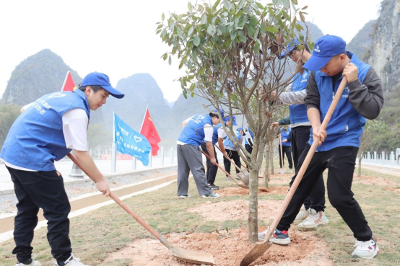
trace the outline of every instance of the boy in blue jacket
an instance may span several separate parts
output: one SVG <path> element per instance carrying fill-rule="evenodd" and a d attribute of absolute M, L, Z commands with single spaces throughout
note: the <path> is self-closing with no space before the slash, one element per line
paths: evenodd
<path fill-rule="evenodd" d="M 293 197 L 279 223 L 270 241 L 274 243 L 286 245 L 291 242 L 287 231 L 294 220 L 301 206 L 310 193 L 318 178 L 325 169 L 329 169 L 327 182 L 328 196 L 331 204 L 335 208 L 352 231 L 356 239 L 355 246 L 352 256 L 367 259 L 373 258 L 379 251 L 377 244 L 372 237 L 372 232 L 359 205 L 355 199 L 351 188 L 356 158 L 365 122 L 365 118 L 374 119 L 378 116 L 383 105 L 383 94 L 381 81 L 374 69 L 370 66 L 362 62 L 352 53 L 346 50 L 346 44 L 342 38 L 331 35 L 326 35 L 317 40 L 311 57 L 303 67 L 312 71 L 308 81 L 305 102 L 307 106 L 307 114 L 312 126 L 312 134 L 307 146 L 299 159 L 299 164 L 303 163 L 313 141 L 318 141 L 319 145 Z M 347 85 L 326 129 L 321 131 L 320 127 L 335 94 L 343 77 L 347 77 Z"/>

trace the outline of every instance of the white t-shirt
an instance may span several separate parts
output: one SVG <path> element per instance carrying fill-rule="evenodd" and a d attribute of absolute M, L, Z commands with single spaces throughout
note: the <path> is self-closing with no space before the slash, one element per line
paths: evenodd
<path fill-rule="evenodd" d="M 79 108 L 75 108 L 68 111 L 62 116 L 63 126 L 63 133 L 67 148 L 82 151 L 88 151 L 87 142 L 87 134 L 88 118 L 85 110 Z M 28 171 L 32 171 L 36 172 L 36 170 L 29 169 L 17 166 L 4 161 L 4 164 L 8 167 L 19 170 Z"/>

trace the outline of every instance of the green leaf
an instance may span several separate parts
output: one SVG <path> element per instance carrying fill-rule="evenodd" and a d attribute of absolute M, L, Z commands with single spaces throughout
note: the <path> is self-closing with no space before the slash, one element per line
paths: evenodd
<path fill-rule="evenodd" d="M 183 95 L 186 100 L 187 98 L 187 92 L 185 88 L 183 91 Z"/>
<path fill-rule="evenodd" d="M 280 31 L 276 28 L 271 26 L 267 27 L 266 26 L 266 31 L 273 33 L 276 33 Z"/>
<path fill-rule="evenodd" d="M 171 65 L 171 56 L 169 56 L 169 60 L 168 61 L 169 65 Z"/>
<path fill-rule="evenodd" d="M 161 37 L 164 38 L 167 33 L 166 29 L 164 27 L 164 29 L 161 33 Z"/>
<path fill-rule="evenodd" d="M 266 27 L 264 22 L 262 22 L 260 26 L 260 30 L 261 36 L 264 36 L 266 32 Z"/>
<path fill-rule="evenodd" d="M 255 49 L 253 49 L 256 54 L 259 54 L 260 52 L 260 45 L 261 45 L 258 39 L 255 43 L 254 48 Z"/>
<path fill-rule="evenodd" d="M 189 1 L 188 6 L 188 8 L 191 13 L 192 11 L 192 5 Z"/>
<path fill-rule="evenodd" d="M 221 0 L 217 0 L 213 6 L 212 9 L 215 11 L 218 5 L 219 5 Z"/>
<path fill-rule="evenodd" d="M 256 3 L 258 7 L 258 8 L 263 9 L 264 9 L 264 7 L 261 3 L 257 2 Z"/>
<path fill-rule="evenodd" d="M 200 42 L 200 37 L 197 35 L 195 35 L 193 39 L 193 43 L 195 46 L 199 46 Z"/>
<path fill-rule="evenodd" d="M 162 55 L 162 57 L 164 61 L 168 58 L 168 54 L 166 53 Z"/>
<path fill-rule="evenodd" d="M 166 20 L 165 19 L 165 15 L 166 14 L 162 13 L 162 21 Z"/>
<path fill-rule="evenodd" d="M 204 14 L 201 19 L 201 24 L 206 24 L 207 22 L 207 16 L 208 15 Z"/>
<path fill-rule="evenodd" d="M 231 98 L 233 102 L 234 101 L 237 105 L 238 103 L 238 98 L 236 94 L 231 94 Z"/>
<path fill-rule="evenodd" d="M 177 35 L 180 37 L 182 37 L 182 33 L 183 33 L 181 28 L 179 27 L 177 27 Z"/>
<path fill-rule="evenodd" d="M 305 20 L 305 16 L 304 18 L 303 12 L 299 12 L 300 17 L 302 22 L 305 23 L 306 23 Z"/>
<path fill-rule="evenodd" d="M 297 5 L 298 4 L 297 0 L 291 0 L 293 5 Z"/>
<path fill-rule="evenodd" d="M 211 35 L 213 36 L 215 33 L 215 26 L 212 24 L 210 24 L 207 29 L 207 32 Z"/>
<path fill-rule="evenodd" d="M 192 90 L 191 95 L 192 99 L 194 96 L 194 92 Z"/>
<path fill-rule="evenodd" d="M 256 26 L 258 24 L 258 20 L 253 14 L 250 18 L 250 25 L 252 26 Z"/>
<path fill-rule="evenodd" d="M 193 26 L 189 29 L 188 33 L 189 37 L 193 32 L 194 30 Z"/>
<path fill-rule="evenodd" d="M 289 0 L 281 0 L 282 3 L 286 9 L 289 9 L 290 8 L 290 4 Z"/>

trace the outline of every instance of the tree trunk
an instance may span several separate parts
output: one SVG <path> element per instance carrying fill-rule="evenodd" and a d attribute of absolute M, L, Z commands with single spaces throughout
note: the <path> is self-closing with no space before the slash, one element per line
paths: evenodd
<path fill-rule="evenodd" d="M 359 156 L 358 169 L 358 175 L 356 176 L 360 177 L 361 175 L 361 166 L 362 156 Z"/>
<path fill-rule="evenodd" d="M 254 243 L 258 241 L 258 173 L 257 169 L 251 169 L 250 174 L 249 195 L 249 228 L 248 232 L 249 239 L 249 243 Z"/>

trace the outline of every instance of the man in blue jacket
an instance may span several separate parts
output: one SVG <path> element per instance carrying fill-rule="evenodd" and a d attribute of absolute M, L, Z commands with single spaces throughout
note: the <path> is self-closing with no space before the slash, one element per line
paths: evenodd
<path fill-rule="evenodd" d="M 218 198 L 219 194 L 213 192 L 207 182 L 204 169 L 200 147 L 200 146 L 204 138 L 206 144 L 206 148 L 211 159 L 210 160 L 212 164 L 216 164 L 216 158 L 212 142 L 212 138 L 214 133 L 214 126 L 220 123 L 220 118 L 218 112 L 211 112 L 208 114 L 203 115 L 201 114 L 192 116 L 191 118 L 183 122 L 184 127 L 178 139 L 177 144 L 178 173 L 177 180 L 178 189 L 177 194 L 179 198 L 187 198 L 191 196 L 188 193 L 189 184 L 188 180 L 190 171 L 192 172 L 199 194 L 204 198 Z"/>
<path fill-rule="evenodd" d="M 34 266 L 41 266 L 40 262 L 32 259 L 32 249 L 31 244 L 34 234 L 34 229 L 38 222 L 37 213 L 42 207 L 44 216 L 48 221 L 48 232 L 47 237 L 57 266 L 70 265 L 85 266 L 72 253 L 71 243 L 69 237 L 69 222 L 68 215 L 71 209 L 67 195 L 64 188 L 63 178 L 55 168 L 54 162 L 63 158 L 73 149 L 77 159 L 95 183 L 98 190 L 108 197 L 110 191 L 109 184 L 96 166 L 88 151 L 87 130 L 90 117 L 90 110 L 96 110 L 104 104 L 109 95 L 120 98 L 125 96 L 111 86 L 108 76 L 101 73 L 95 72 L 87 75 L 83 80 L 80 88 L 72 92 L 57 92 L 43 96 L 37 100 L 18 117 L 12 126 L 4 143 L 0 156 L 10 173 L 18 202 L 17 206 L 18 212 L 15 218 L 14 238 L 16 246 L 12 253 L 17 255 L 17 266 L 29 265 Z"/>
<path fill-rule="evenodd" d="M 303 67 L 313 71 L 308 80 L 306 101 L 307 113 L 312 126 L 312 134 L 305 150 L 298 161 L 301 165 L 313 141 L 318 141 L 319 146 L 306 171 L 301 182 L 278 225 L 270 241 L 274 243 L 287 245 L 291 242 L 287 231 L 294 220 L 303 202 L 309 195 L 319 176 L 325 169 L 329 169 L 327 183 L 329 200 L 332 205 L 339 213 L 351 230 L 356 239 L 355 246 L 352 256 L 361 258 L 372 259 L 379 251 L 378 245 L 372 237 L 372 232 L 359 205 L 355 199 L 351 187 L 355 162 L 361 137 L 365 123 L 365 118 L 374 119 L 378 116 L 383 105 L 383 97 L 382 84 L 380 79 L 372 67 L 360 61 L 353 53 L 346 51 L 346 43 L 339 37 L 331 35 L 324 35 L 315 44 L 313 54 Z M 347 85 L 331 118 L 326 130 L 321 130 L 320 127 L 343 77 L 347 77 Z"/>

